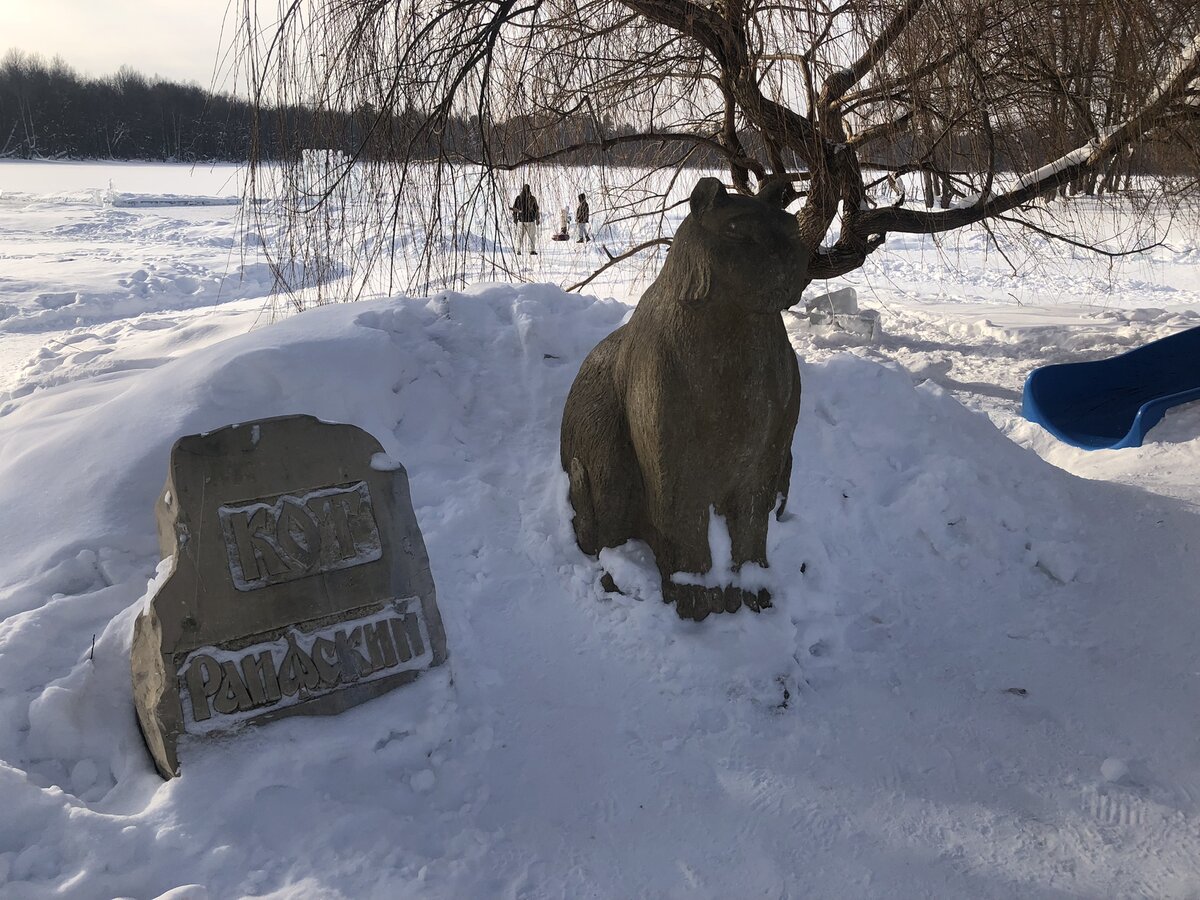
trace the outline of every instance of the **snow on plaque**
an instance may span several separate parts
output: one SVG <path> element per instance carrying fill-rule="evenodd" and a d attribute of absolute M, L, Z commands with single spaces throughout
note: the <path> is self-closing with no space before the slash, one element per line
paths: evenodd
<path fill-rule="evenodd" d="M 422 536 L 414 517 L 405 470 L 382 455 L 382 448 L 369 434 L 352 426 L 323 423 L 309 416 L 291 416 L 233 426 L 180 439 L 172 450 L 167 483 L 156 507 L 160 547 L 172 565 L 133 627 L 132 671 L 135 704 L 141 728 L 158 770 L 166 779 L 179 773 L 177 743 L 183 734 L 204 736 L 293 714 L 335 714 L 405 683 L 446 659 L 445 640 Z"/>

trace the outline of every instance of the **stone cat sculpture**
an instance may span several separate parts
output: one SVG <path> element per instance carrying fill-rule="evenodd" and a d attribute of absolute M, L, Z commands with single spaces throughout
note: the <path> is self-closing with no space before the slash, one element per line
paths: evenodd
<path fill-rule="evenodd" d="M 735 612 L 743 603 L 755 611 L 770 604 L 769 592 L 676 583 L 675 572 L 701 576 L 712 568 L 708 529 L 711 509 L 726 519 L 735 570 L 750 562 L 765 567 L 768 521 L 773 509 L 781 514 L 787 497 L 792 462 L 790 449 L 802 395 L 798 365 L 780 314 L 800 301 L 810 257 L 793 216 L 758 199 L 729 194 L 716 178 L 702 178 L 690 197 L 690 212 L 679 227 L 660 274 L 642 296 L 629 322 L 600 342 L 586 357 L 568 395 L 561 428 L 561 462 L 569 477 L 574 530 L 579 547 L 590 556 L 633 538 L 644 540 L 654 552 L 662 580 L 663 600 L 674 603 L 680 617 L 701 620 L 711 612 Z"/>

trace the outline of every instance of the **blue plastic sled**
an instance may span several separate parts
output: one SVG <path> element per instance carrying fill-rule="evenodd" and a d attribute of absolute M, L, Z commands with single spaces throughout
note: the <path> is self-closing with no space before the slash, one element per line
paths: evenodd
<path fill-rule="evenodd" d="M 1147 432 L 1162 419 L 1167 409 L 1200 398 L 1200 328 L 1192 328 L 1105 360 L 1045 366 L 1031 371 L 1023 387 L 1022 416 L 1044 427 L 1059 439 L 1082 449 L 1115 449 L 1140 446 Z"/>

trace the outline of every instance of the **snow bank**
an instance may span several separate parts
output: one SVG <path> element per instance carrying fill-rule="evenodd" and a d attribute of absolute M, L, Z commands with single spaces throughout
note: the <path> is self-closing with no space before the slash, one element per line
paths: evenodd
<path fill-rule="evenodd" d="M 574 547 L 556 442 L 562 401 L 584 355 L 629 309 L 539 286 L 483 285 L 466 292 L 316 310 L 141 371 L 129 369 L 16 394 L 0 410 L 0 687 L 0 881 L 6 896 L 169 896 L 480 897 L 498 896 L 711 897 L 1182 893 L 1200 874 L 1191 761 L 1196 730 L 1173 711 L 1196 708 L 1200 686 L 1181 674 L 1200 615 L 1189 600 L 1200 530 L 1184 514 L 1134 490 L 1079 481 L 1019 447 L 931 383 L 846 352 L 801 368 L 804 388 L 789 512 L 769 533 L 774 610 L 684 623 L 662 604 L 649 554 L 635 545 L 605 555 L 630 596 L 603 594 L 597 565 Z M 151 511 L 175 437 L 235 422 L 300 411 L 366 428 L 408 470 L 447 628 L 451 659 L 446 669 L 333 719 L 292 720 L 182 749 L 183 777 L 165 784 L 155 776 L 134 724 L 127 662 L 132 620 L 157 563 Z M 1152 588 L 1142 583 L 1143 560 L 1153 554 L 1160 576 Z"/>

